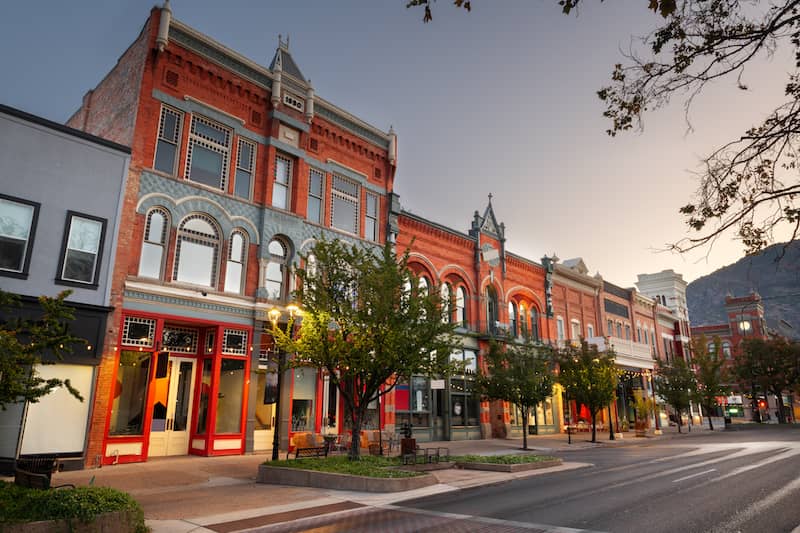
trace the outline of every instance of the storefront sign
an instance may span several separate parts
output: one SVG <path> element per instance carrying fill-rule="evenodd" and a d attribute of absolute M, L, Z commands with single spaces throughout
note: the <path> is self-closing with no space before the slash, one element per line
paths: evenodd
<path fill-rule="evenodd" d="M 445 387 L 445 380 L 443 379 L 432 379 L 430 382 L 430 388 L 433 390 L 444 389 Z"/>

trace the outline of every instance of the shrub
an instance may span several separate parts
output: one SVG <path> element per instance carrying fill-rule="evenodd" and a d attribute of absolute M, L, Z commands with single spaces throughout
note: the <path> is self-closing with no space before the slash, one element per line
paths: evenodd
<path fill-rule="evenodd" d="M 141 533 L 149 531 L 144 522 L 144 514 L 140 505 L 127 493 L 104 487 L 79 487 L 72 489 L 57 489 L 43 490 L 20 487 L 10 483 L 0 482 L 0 509 L 4 509 L 0 516 L 0 524 L 66 519 L 77 519 L 86 523 L 92 522 L 97 516 L 105 513 L 121 511 L 130 513 L 134 517 L 135 531 Z"/>

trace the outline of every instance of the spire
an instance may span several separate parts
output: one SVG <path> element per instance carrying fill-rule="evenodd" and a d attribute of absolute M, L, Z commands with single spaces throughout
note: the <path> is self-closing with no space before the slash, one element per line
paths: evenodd
<path fill-rule="evenodd" d="M 278 39 L 279 43 L 272 61 L 269 67 L 273 72 L 280 71 L 294 78 L 303 83 L 303 85 L 308 86 L 309 82 L 303 75 L 299 68 L 293 59 L 289 51 L 289 35 L 284 42 L 282 35 L 278 35 Z"/>

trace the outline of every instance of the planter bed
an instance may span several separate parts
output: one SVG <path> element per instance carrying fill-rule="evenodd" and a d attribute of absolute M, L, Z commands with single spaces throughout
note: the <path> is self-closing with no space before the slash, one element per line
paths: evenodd
<path fill-rule="evenodd" d="M 276 467 L 263 464 L 259 466 L 257 482 L 273 484 L 368 492 L 392 492 L 412 490 L 437 484 L 436 478 L 429 474 L 410 477 L 390 478 L 379 478 L 301 469 L 297 468 Z"/>
<path fill-rule="evenodd" d="M 456 462 L 457 468 L 476 470 L 513 473 L 517 472 L 560 466 L 563 461 L 559 458 L 542 461 L 513 464 L 485 463 L 475 462 Z"/>
<path fill-rule="evenodd" d="M 118 511 L 100 514 L 90 522 L 85 522 L 77 518 L 30 522 L 10 523 L 0 524 L 0 530 L 4 533 L 110 533 L 133 532 L 137 531 L 137 521 L 134 513 L 126 511 Z"/>

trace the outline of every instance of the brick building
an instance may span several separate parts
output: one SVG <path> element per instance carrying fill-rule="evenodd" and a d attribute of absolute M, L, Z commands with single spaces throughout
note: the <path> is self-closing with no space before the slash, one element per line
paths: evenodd
<path fill-rule="evenodd" d="M 377 129 L 317 95 L 281 39 L 269 68 L 259 65 L 173 18 L 168 3 L 152 10 L 139 35 L 99 85 L 87 93 L 68 125 L 133 147 L 125 193 L 117 261 L 111 291 L 112 318 L 98 374 L 86 464 L 140 461 L 152 456 L 180 454 L 220 455 L 271 448 L 274 424 L 280 424 L 284 450 L 293 431 L 340 431 L 337 394 L 312 368 L 286 372 L 280 413 L 275 413 L 266 367 L 275 356 L 270 336 L 263 333 L 272 307 L 281 311 L 280 323 L 288 322 L 287 304 L 295 281 L 289 270 L 320 235 L 356 242 L 382 244 L 388 233 L 387 203 L 395 174 L 396 135 Z"/>

